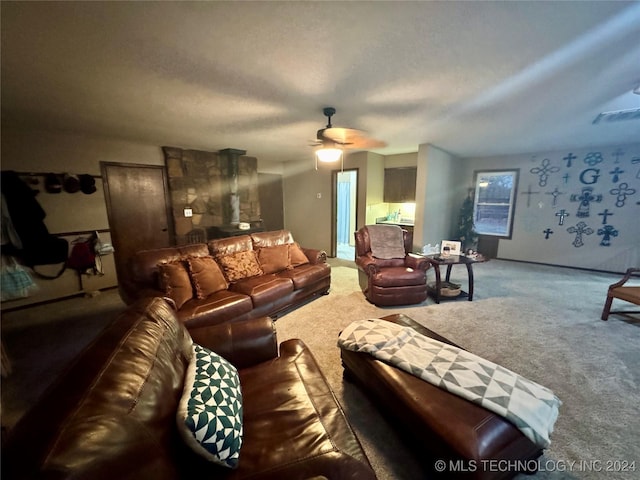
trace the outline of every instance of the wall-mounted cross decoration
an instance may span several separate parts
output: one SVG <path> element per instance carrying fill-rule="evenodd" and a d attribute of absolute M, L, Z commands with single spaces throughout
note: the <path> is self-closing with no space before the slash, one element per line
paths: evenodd
<path fill-rule="evenodd" d="M 566 209 L 563 209 L 561 210 L 554 215 L 558 217 L 559 217 L 559 225 L 563 225 L 564 223 L 564 219 L 566 216 L 570 216 L 571 215 L 564 210 Z"/>
<path fill-rule="evenodd" d="M 539 186 L 546 186 L 549 176 L 552 173 L 559 172 L 560 168 L 556 166 L 551 166 L 549 158 L 545 158 L 542 162 L 540 167 L 535 167 L 530 170 L 530 172 L 539 176 L 539 180 L 538 182 Z"/>
<path fill-rule="evenodd" d="M 620 148 L 619 148 L 611 154 L 613 157 L 614 155 L 615 159 L 614 163 L 617 164 L 620 162 L 618 158 L 624 155 L 624 151 Z"/>
<path fill-rule="evenodd" d="M 609 225 L 605 225 L 605 226 L 597 230 L 597 234 L 603 237 L 600 243 L 600 246 L 610 246 L 610 241 L 611 237 L 618 237 L 618 232 L 613 226 Z"/>
<path fill-rule="evenodd" d="M 593 195 L 593 187 L 583 187 L 580 195 L 576 194 L 572 194 L 570 197 L 570 201 L 581 201 L 577 211 L 576 216 L 579 217 L 589 217 L 590 203 L 593 202 L 601 202 L 603 198 L 602 194 Z"/>
<path fill-rule="evenodd" d="M 572 160 L 573 160 L 577 158 L 573 153 L 570 153 L 562 159 L 566 161 L 566 167 L 569 168 L 572 166 Z"/>
<path fill-rule="evenodd" d="M 580 247 L 584 245 L 582 235 L 589 235 L 593 233 L 593 229 L 587 226 L 585 222 L 579 221 L 575 227 L 571 227 L 567 228 L 567 232 L 576 234 L 574 241 L 571 243 L 576 247 Z"/>
<path fill-rule="evenodd" d="M 524 192 L 521 192 L 522 195 L 527 195 L 527 208 L 531 207 L 530 206 L 530 199 L 532 194 L 538 194 L 541 192 L 537 191 L 531 191 L 531 185 L 529 185 L 528 188 L 528 190 Z"/>
<path fill-rule="evenodd" d="M 608 216 L 612 216 L 615 214 L 610 212 L 606 209 L 602 212 L 598 213 L 599 216 L 603 216 L 603 220 L 602 223 L 603 225 L 607 223 L 607 220 Z"/>
<path fill-rule="evenodd" d="M 636 165 L 636 164 L 640 164 L 640 157 L 633 157 L 631 160 L 631 164 Z M 640 179 L 640 169 L 639 169 L 635 177 Z"/>
<path fill-rule="evenodd" d="M 562 178 L 563 178 L 564 183 L 567 184 L 570 177 L 571 176 L 567 173 L 564 174 Z"/>
<path fill-rule="evenodd" d="M 543 231 L 543 232 L 545 235 L 545 239 L 549 239 L 551 234 L 555 233 L 549 228 L 548 228 Z"/>
<path fill-rule="evenodd" d="M 592 167 L 604 161 L 601 153 L 599 152 L 591 152 L 586 155 L 584 159 L 584 163 L 585 163 Z"/>
<path fill-rule="evenodd" d="M 617 188 L 610 189 L 611 194 L 616 196 L 616 201 L 615 205 L 618 207 L 623 207 L 626 201 L 626 197 L 632 195 L 636 193 L 635 189 L 629 187 L 629 185 L 625 182 L 619 184 Z"/>
<path fill-rule="evenodd" d="M 552 205 L 554 208 L 557 204 L 557 197 L 560 195 L 564 194 L 564 192 L 560 192 L 558 189 L 558 187 L 557 187 L 551 192 L 546 192 L 546 194 L 554 196 L 553 197 Z"/>
<path fill-rule="evenodd" d="M 617 166 L 614 170 L 609 172 L 612 176 L 612 181 L 613 183 L 617 183 L 619 180 L 619 175 L 625 172 L 622 170 L 618 167 Z"/>

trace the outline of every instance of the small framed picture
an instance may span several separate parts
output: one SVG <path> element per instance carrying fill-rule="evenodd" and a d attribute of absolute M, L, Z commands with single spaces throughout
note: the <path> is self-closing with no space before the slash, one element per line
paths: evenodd
<path fill-rule="evenodd" d="M 446 255 L 446 254 L 453 255 L 461 255 L 461 242 L 457 241 L 451 241 L 443 240 L 441 246 L 441 254 Z"/>

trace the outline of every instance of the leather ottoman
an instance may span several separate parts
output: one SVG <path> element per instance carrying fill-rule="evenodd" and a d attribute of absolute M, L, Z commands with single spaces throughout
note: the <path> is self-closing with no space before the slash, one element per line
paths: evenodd
<path fill-rule="evenodd" d="M 376 359 L 368 353 L 355 352 L 340 348 L 345 379 L 354 381 L 369 394 L 373 401 L 378 404 L 385 416 L 393 422 L 408 436 L 407 440 L 426 461 L 425 467 L 431 474 L 445 477 L 477 479 L 497 479 L 510 478 L 521 472 L 533 473 L 538 465 L 534 460 L 542 454 L 542 450 L 521 433 L 515 426 L 502 417 L 480 406 L 420 379 L 404 371 Z M 383 317 L 381 319 L 412 328 L 424 335 L 460 348 L 451 341 L 424 327 L 402 313 Z"/>

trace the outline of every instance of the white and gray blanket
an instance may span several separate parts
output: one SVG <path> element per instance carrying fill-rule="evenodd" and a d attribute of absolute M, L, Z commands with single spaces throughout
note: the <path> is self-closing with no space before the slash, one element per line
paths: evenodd
<path fill-rule="evenodd" d="M 367 353 L 384 362 L 390 364 L 445 390 L 478 404 L 510 421 L 528 438 L 542 449 L 549 446 L 552 431 L 559 412 L 560 400 L 552 391 L 501 366 L 461 349 L 422 335 L 411 328 L 378 319 L 354 321 L 341 332 L 337 345 L 348 350 Z"/>

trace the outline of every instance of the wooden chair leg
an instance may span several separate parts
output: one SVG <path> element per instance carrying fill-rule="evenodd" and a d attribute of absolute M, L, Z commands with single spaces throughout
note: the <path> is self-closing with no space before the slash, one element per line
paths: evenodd
<path fill-rule="evenodd" d="M 603 310 L 601 317 L 601 320 L 605 320 L 604 321 L 608 320 L 608 318 L 610 311 L 612 305 L 613 297 L 608 295 Z"/>

